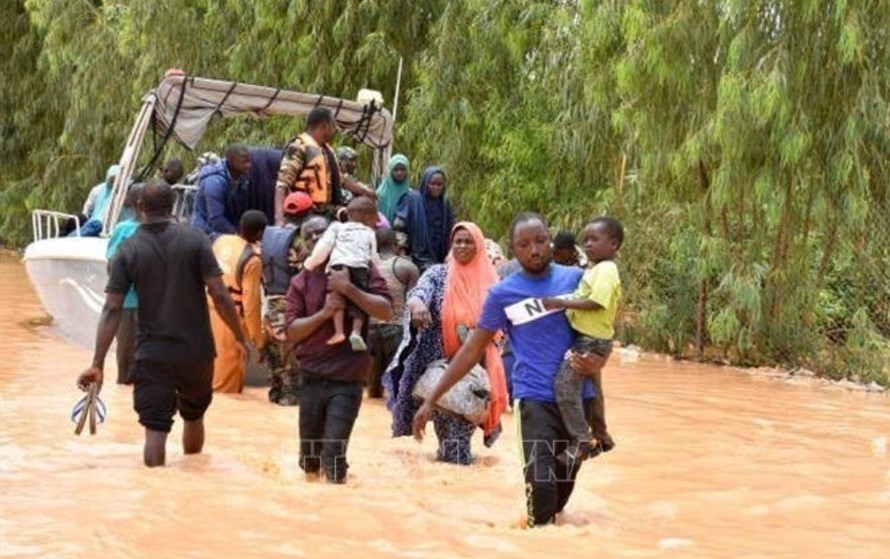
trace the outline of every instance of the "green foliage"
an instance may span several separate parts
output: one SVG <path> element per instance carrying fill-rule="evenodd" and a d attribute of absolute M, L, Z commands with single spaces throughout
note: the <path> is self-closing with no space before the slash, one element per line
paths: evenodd
<path fill-rule="evenodd" d="M 75 209 L 109 163 L 117 159 L 140 98 L 170 66 L 195 74 L 350 97 L 363 87 L 379 88 L 391 107 L 399 56 L 406 62 L 394 149 L 408 154 L 416 177 L 425 165 L 442 164 L 449 178 L 449 191 L 461 216 L 477 221 L 492 237 L 502 239 L 514 213 L 538 209 L 557 226 L 578 230 L 589 217 L 608 211 L 625 221 L 628 239 L 621 254 L 627 304 L 619 330 L 624 340 L 685 356 L 709 345 L 734 362 L 806 365 L 840 376 L 888 380 L 890 323 L 890 109 L 890 8 L 886 1 L 688 0 L 655 3 L 650 0 L 342 0 L 327 2 L 264 0 L 246 3 L 229 0 L 17 0 L 3 4 L 0 25 L 5 83 L 0 98 L 0 147 L 6 164 L 0 172 L 0 239 L 16 246 L 28 242 L 28 210 L 38 207 Z M 235 120 L 213 126 L 200 149 L 218 149 L 230 142 L 279 145 L 299 129 L 291 119 Z M 173 145 L 166 154 L 192 157 Z"/>

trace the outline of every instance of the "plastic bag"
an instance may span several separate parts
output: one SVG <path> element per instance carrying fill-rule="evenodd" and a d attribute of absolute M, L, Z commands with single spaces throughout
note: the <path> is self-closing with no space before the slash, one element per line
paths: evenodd
<path fill-rule="evenodd" d="M 488 375 L 484 368 L 476 364 L 473 369 L 446 392 L 438 401 L 436 406 L 444 411 L 458 415 L 475 424 L 481 424 L 487 416 L 490 399 L 490 385 Z M 418 380 L 412 392 L 413 396 L 421 400 L 426 400 L 445 372 L 448 362 L 444 359 L 431 363 Z"/>

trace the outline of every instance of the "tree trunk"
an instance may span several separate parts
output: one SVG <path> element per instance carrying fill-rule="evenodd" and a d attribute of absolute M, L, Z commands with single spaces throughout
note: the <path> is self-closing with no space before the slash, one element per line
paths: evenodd
<path fill-rule="evenodd" d="M 697 300 L 695 316 L 695 358 L 699 360 L 703 358 L 705 345 L 707 337 L 706 320 L 706 315 L 708 292 L 707 279 L 701 279 L 697 289 Z M 710 182 L 707 167 L 703 161 L 699 160 L 698 170 L 700 185 L 705 192 L 706 208 L 705 207 L 706 214 L 704 227 L 706 235 L 712 236 L 711 215 Z"/>
<path fill-rule="evenodd" d="M 772 328 L 779 324 L 783 300 L 783 294 L 776 278 L 780 275 L 779 271 L 785 268 L 790 238 L 792 234 L 791 227 L 793 219 L 793 178 L 789 177 L 786 185 L 782 211 L 772 255 L 768 285 L 768 292 L 772 294 L 769 314 L 770 326 Z"/>

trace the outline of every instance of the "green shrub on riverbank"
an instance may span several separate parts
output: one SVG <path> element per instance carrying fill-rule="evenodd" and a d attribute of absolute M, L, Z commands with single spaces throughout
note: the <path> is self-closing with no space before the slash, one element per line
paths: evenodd
<path fill-rule="evenodd" d="M 120 152 L 140 97 L 172 65 L 196 74 L 352 97 L 360 87 L 375 87 L 391 101 L 399 55 L 406 61 L 395 148 L 410 155 L 416 174 L 424 164 L 443 163 L 458 210 L 499 237 L 517 210 L 540 209 L 557 225 L 577 230 L 588 217 L 607 211 L 625 220 L 629 238 L 620 258 L 627 284 L 622 336 L 647 348 L 749 364 L 801 365 L 833 375 L 890 383 L 890 171 L 890 11 L 879 2 L 700 1 L 650 2 L 641 0 L 564 2 L 517 0 L 287 2 L 279 0 L 241 2 L 136 0 L 100 3 L 29 0 L 3 4 L 3 76 L 12 76 L 0 99 L 4 167 L 0 171 L 0 238 L 17 245 L 28 241 L 27 210 L 38 206 L 73 210 Z M 225 123 L 208 136 L 205 147 L 219 147 L 230 141 L 278 145 L 297 131 L 291 121 Z"/>

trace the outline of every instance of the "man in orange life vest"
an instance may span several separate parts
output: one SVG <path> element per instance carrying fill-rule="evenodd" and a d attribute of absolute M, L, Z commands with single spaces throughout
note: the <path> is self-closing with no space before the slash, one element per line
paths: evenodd
<path fill-rule="evenodd" d="M 365 196 L 376 197 L 374 191 L 368 187 L 341 173 L 338 162 L 330 143 L 337 132 L 335 119 L 330 110 L 323 107 L 317 107 L 308 113 L 306 130 L 291 141 L 284 151 L 276 183 L 275 206 L 275 226 L 284 226 L 284 201 L 287 194 L 297 191 L 307 192 L 314 205 L 313 212 L 333 218 L 338 208 L 344 205 L 342 189 L 348 190 L 355 196 Z"/>
<path fill-rule="evenodd" d="M 337 131 L 334 117 L 328 109 L 317 107 L 310 112 L 307 118 L 307 130 L 292 140 L 286 148 L 283 155 L 276 184 L 275 209 L 276 226 L 284 226 L 284 199 L 290 192 L 301 191 L 308 193 L 315 207 L 314 211 L 332 216 L 338 206 L 342 205 L 340 172 L 336 158 L 330 144 Z"/>
<path fill-rule="evenodd" d="M 261 317 L 261 292 L 262 262 L 255 246 L 263 235 L 267 222 L 266 214 L 256 210 L 249 210 L 241 216 L 238 234 L 221 235 L 213 243 L 212 250 L 223 273 L 222 278 L 234 302 L 241 320 L 242 328 L 259 354 L 265 341 Z M 228 393 L 239 393 L 243 391 L 246 363 L 234 342 L 234 337 L 217 311 L 213 300 L 209 298 L 211 325 L 216 348 L 216 356 L 213 369 L 213 391 Z"/>

